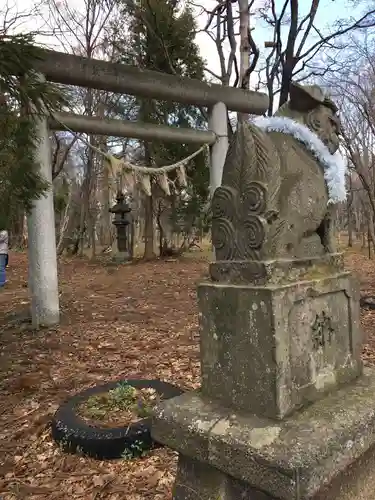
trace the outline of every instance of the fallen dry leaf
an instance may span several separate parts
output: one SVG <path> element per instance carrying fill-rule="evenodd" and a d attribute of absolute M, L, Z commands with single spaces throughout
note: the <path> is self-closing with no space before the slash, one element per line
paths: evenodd
<path fill-rule="evenodd" d="M 78 259 L 61 261 L 59 268 L 61 294 L 62 322 L 57 329 L 30 332 L 25 317 L 25 309 L 28 305 L 28 292 L 24 285 L 27 278 L 27 261 L 25 253 L 13 253 L 11 257 L 12 266 L 9 273 L 9 285 L 0 293 L 0 321 L 3 329 L 0 341 L 1 370 L 0 427 L 0 478 L 0 495 L 5 500 L 24 498 L 34 500 L 170 500 L 177 460 L 176 453 L 166 449 L 159 449 L 139 460 L 96 461 L 62 453 L 50 437 L 49 419 L 59 404 L 71 394 L 90 386 L 111 380 L 131 377 L 158 378 L 189 388 L 199 388 L 200 381 L 198 320 L 196 302 L 196 284 L 207 272 L 207 262 L 188 259 L 179 261 L 146 263 L 120 267 L 110 274 L 105 266 Z M 375 263 L 359 252 L 350 252 L 346 258 L 347 266 L 360 273 L 362 293 L 375 294 Z M 361 310 L 361 319 L 365 337 L 363 356 L 367 363 L 375 363 L 375 311 Z"/>
<path fill-rule="evenodd" d="M 49 421 L 58 405 L 71 394 L 90 386 L 113 380 L 133 377 L 158 378 L 189 388 L 199 387 L 200 380 L 195 284 L 208 269 L 205 261 L 157 262 L 118 267 L 113 274 L 109 274 L 105 266 L 78 259 L 61 261 L 59 271 L 61 295 L 62 320 L 59 328 L 30 333 L 27 321 L 28 291 L 23 286 L 27 278 L 27 259 L 25 254 L 15 252 L 11 256 L 12 266 L 9 273 L 9 283 L 0 295 L 0 320 L 3 332 L 0 341 L 1 370 L 0 429 L 0 476 L 6 479 L 0 483 L 0 495 L 5 500 L 17 500 L 13 493 L 20 490 L 26 499 L 79 500 L 170 500 L 176 464 L 176 454 L 170 450 L 160 449 L 139 460 L 102 462 L 62 453 L 50 436 Z"/>
<path fill-rule="evenodd" d="M 103 486 L 105 484 L 105 480 L 103 476 L 98 475 L 94 475 L 92 479 L 93 481 L 94 486 Z"/>

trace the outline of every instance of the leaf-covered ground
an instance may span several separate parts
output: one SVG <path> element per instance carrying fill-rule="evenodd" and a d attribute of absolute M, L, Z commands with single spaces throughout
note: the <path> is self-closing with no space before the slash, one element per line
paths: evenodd
<path fill-rule="evenodd" d="M 60 263 L 62 322 L 58 328 L 37 333 L 31 331 L 22 318 L 28 308 L 27 271 L 27 255 L 16 253 L 11 255 L 8 285 L 0 293 L 0 492 L 5 500 L 17 499 L 158 500 L 170 499 L 176 464 L 175 454 L 167 449 L 159 450 L 140 460 L 100 462 L 80 457 L 63 454 L 50 438 L 49 422 L 59 403 L 70 394 L 100 382 L 135 377 L 165 379 L 187 388 L 199 387 L 199 364 L 196 284 L 207 272 L 207 262 L 191 259 L 175 262 L 142 263 L 115 268 L 77 259 Z M 375 261 L 369 261 L 363 254 L 351 252 L 347 257 L 347 265 L 361 274 L 361 287 L 364 293 L 375 293 Z M 366 337 L 364 356 L 370 363 L 375 356 L 375 312 L 362 311 L 362 322 Z"/>

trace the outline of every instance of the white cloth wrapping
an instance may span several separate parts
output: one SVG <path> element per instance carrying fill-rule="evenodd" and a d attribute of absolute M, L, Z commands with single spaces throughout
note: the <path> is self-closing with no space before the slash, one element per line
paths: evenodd
<path fill-rule="evenodd" d="M 272 132 L 270 131 L 278 132 L 290 135 L 303 144 L 315 157 L 322 166 L 324 170 L 324 176 L 328 190 L 329 198 L 328 203 L 337 203 L 345 201 L 347 196 L 346 189 L 346 182 L 345 177 L 347 168 L 346 163 L 338 150 L 333 156 L 320 138 L 306 126 L 287 117 L 277 116 L 271 117 L 255 117 L 253 124 L 265 131 Z"/>

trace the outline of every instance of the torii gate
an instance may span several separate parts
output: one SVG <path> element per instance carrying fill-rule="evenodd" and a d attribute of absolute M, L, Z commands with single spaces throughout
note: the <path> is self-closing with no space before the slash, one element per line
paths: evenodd
<path fill-rule="evenodd" d="M 61 130 L 61 122 L 74 132 L 137 138 L 147 140 L 157 139 L 167 141 L 211 145 L 210 160 L 210 183 L 211 195 L 221 183 L 223 168 L 228 146 L 227 110 L 256 115 L 263 114 L 268 106 L 268 98 L 266 94 L 212 84 L 121 64 L 112 63 L 54 51 L 44 51 L 44 57 L 35 63 L 35 70 L 46 80 L 57 83 L 84 87 L 154 99 L 158 99 L 206 107 L 209 111 L 208 131 L 189 128 L 180 128 L 137 122 L 83 116 L 65 113 L 55 113 L 53 117 L 41 117 L 38 123 L 39 140 L 36 159 L 40 165 L 41 173 L 49 183 L 51 187 L 44 196 L 34 202 L 33 208 L 28 218 L 29 262 L 29 284 L 31 292 L 32 310 L 32 320 L 34 327 L 57 325 L 60 317 L 56 249 L 49 129 Z"/>

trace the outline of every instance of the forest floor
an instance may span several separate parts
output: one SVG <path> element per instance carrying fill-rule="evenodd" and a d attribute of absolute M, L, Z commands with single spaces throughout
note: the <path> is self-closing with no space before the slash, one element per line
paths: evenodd
<path fill-rule="evenodd" d="M 33 333 L 21 317 L 27 313 L 29 303 L 27 285 L 27 256 L 21 252 L 10 255 L 9 283 L 0 293 L 0 497 L 5 500 L 27 499 L 138 500 L 170 500 L 176 465 L 176 455 L 168 449 L 160 449 L 141 459 L 134 460 L 98 461 L 62 453 L 51 439 L 49 423 L 57 407 L 67 396 L 87 387 L 103 382 L 134 377 L 164 379 L 186 388 L 197 388 L 200 382 L 196 296 L 196 284 L 208 271 L 206 258 L 189 258 L 167 262 L 139 263 L 118 267 L 94 263 L 84 259 L 64 260 L 59 265 L 62 314 L 61 326 Z M 375 263 L 359 250 L 347 252 L 347 266 L 359 274 L 362 293 L 375 293 Z M 375 358 L 375 311 L 362 311 L 361 318 L 366 340 L 363 357 L 370 362 Z"/>

